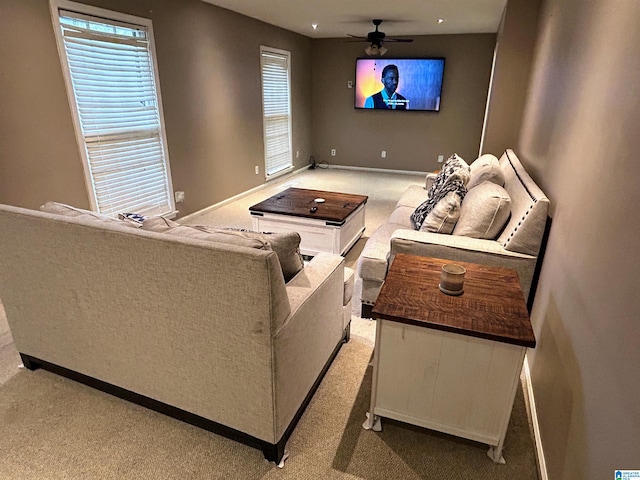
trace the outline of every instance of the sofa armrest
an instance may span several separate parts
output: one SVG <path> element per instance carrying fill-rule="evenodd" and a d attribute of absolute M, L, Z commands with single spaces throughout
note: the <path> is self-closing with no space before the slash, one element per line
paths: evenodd
<path fill-rule="evenodd" d="M 330 275 L 337 275 L 339 268 L 341 277 L 344 279 L 344 258 L 338 255 L 326 253 L 320 253 L 313 257 L 297 275 L 286 284 L 286 288 L 289 299 L 291 313 L 289 319 L 300 309 L 305 302 L 311 301 L 315 291 L 326 281 Z M 339 300 L 342 307 L 342 295 Z M 279 335 L 276 330 L 275 335 Z"/>
<path fill-rule="evenodd" d="M 518 273 L 525 300 L 528 298 L 537 258 L 534 256 L 505 250 L 501 244 L 494 240 L 475 239 L 468 237 L 433 233 L 402 229 L 394 232 L 391 238 L 390 264 L 396 254 L 400 253 L 458 261 L 468 262 L 512 269 Z"/>
<path fill-rule="evenodd" d="M 311 260 L 286 286 L 291 308 L 291 313 L 282 326 L 274 335 L 273 342 L 275 413 L 276 430 L 273 437 L 279 439 L 293 418 L 344 335 L 343 312 L 344 274 L 344 258 L 339 255 L 320 253 Z"/>

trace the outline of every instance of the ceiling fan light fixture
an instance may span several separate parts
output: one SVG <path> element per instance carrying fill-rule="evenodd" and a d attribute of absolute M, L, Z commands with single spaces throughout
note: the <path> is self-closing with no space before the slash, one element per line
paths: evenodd
<path fill-rule="evenodd" d="M 365 53 L 370 56 L 373 56 L 378 55 L 382 56 L 387 53 L 388 49 L 385 47 L 381 45 L 375 44 L 377 43 L 372 43 L 371 45 L 365 48 Z"/>

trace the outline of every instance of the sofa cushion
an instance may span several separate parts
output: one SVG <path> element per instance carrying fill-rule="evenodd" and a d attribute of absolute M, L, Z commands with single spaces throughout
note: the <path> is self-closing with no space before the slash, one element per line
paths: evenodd
<path fill-rule="evenodd" d="M 389 251 L 390 249 L 390 238 L 395 231 L 399 229 L 407 229 L 404 225 L 387 222 L 382 224 L 367 240 L 358 260 L 358 273 L 360 277 L 375 280 L 381 282 L 385 279 L 387 272 Z"/>
<path fill-rule="evenodd" d="M 139 224 L 133 222 L 125 221 L 113 218 L 106 215 L 83 209 L 78 208 L 58 202 L 48 201 L 40 207 L 40 211 L 56 214 L 84 219 L 94 221 L 108 223 L 115 223 L 128 226 L 135 228 L 140 228 Z"/>
<path fill-rule="evenodd" d="M 469 190 L 485 181 L 489 181 L 499 185 L 500 186 L 504 186 L 504 177 L 498 160 L 494 155 L 488 154 L 484 154 L 477 158 L 470 166 L 470 179 L 467 185 L 467 189 Z"/>
<path fill-rule="evenodd" d="M 451 234 L 460 215 L 461 199 L 457 191 L 450 191 L 439 201 L 429 213 L 420 227 L 420 231 L 424 231 L 436 233 Z"/>
<path fill-rule="evenodd" d="M 507 191 L 502 187 L 490 181 L 485 181 L 468 191 L 462 204 L 458 221 L 453 230 L 453 234 L 463 236 L 482 239 L 495 239 L 500 233 L 508 221 L 510 214 L 511 199 Z"/>
<path fill-rule="evenodd" d="M 397 206 L 386 221 L 390 223 L 398 224 L 403 226 L 400 228 L 405 228 L 412 229 L 413 227 L 410 219 L 417 206 Z"/>
<path fill-rule="evenodd" d="M 433 194 L 424 202 L 414 210 L 410 217 L 412 225 L 415 230 L 421 230 L 423 224 L 429 215 L 439 202 L 443 202 L 443 205 L 439 207 L 438 212 L 433 215 L 430 220 L 431 222 L 430 228 L 436 228 L 435 225 L 443 222 L 439 222 L 438 218 L 442 218 L 443 214 L 447 216 L 450 209 L 450 200 L 444 200 L 450 192 L 459 197 L 459 201 L 462 202 L 467 192 L 467 191 L 462 179 L 456 178 L 448 180 L 439 190 L 435 190 Z"/>
<path fill-rule="evenodd" d="M 295 276 L 304 266 L 302 257 L 300 253 L 300 236 L 297 232 L 277 233 L 265 233 L 233 228 L 217 228 L 205 226 L 182 225 L 176 222 L 162 218 L 150 218 L 143 222 L 143 229 L 157 232 L 174 234 L 211 241 L 274 251 L 277 255 L 286 283 Z"/>
<path fill-rule="evenodd" d="M 410 185 L 407 189 L 403 194 L 400 199 L 396 204 L 396 208 L 399 207 L 411 207 L 412 211 L 418 206 L 424 202 L 427 198 L 427 190 L 423 186 L 419 185 Z"/>

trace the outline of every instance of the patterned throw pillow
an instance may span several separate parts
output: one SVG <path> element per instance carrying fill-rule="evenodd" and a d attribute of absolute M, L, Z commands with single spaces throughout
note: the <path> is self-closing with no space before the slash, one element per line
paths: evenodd
<path fill-rule="evenodd" d="M 463 180 L 456 178 L 452 180 L 448 180 L 442 188 L 438 190 L 419 206 L 416 209 L 410 217 L 412 225 L 415 230 L 421 230 L 423 224 L 428 215 L 431 213 L 439 202 L 449 202 L 449 200 L 445 198 L 450 192 L 454 192 L 459 198 L 461 204 L 467 192 Z M 450 229 L 454 229 L 452 225 Z"/>
<path fill-rule="evenodd" d="M 445 161 L 440 171 L 429 189 L 427 196 L 427 200 L 417 207 L 410 217 L 412 225 L 416 230 L 420 230 L 424 221 L 437 204 L 450 192 L 456 192 L 462 201 L 466 192 L 466 186 L 470 177 L 470 170 L 468 164 L 460 157 L 455 153 Z"/>
<path fill-rule="evenodd" d="M 440 171 L 431 185 L 428 191 L 428 197 L 430 197 L 443 187 L 447 182 L 457 179 L 462 181 L 466 187 L 470 177 L 470 166 L 460 157 L 455 153 L 444 162 Z"/>

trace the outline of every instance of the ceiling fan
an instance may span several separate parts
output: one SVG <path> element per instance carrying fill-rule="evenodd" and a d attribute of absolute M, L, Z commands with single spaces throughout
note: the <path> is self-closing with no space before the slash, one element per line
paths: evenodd
<path fill-rule="evenodd" d="M 379 25 L 382 23 L 382 19 L 373 19 L 372 22 L 375 26 L 375 31 L 368 33 L 366 37 L 352 35 L 348 35 L 355 40 L 350 41 L 363 41 L 371 44 L 364 51 L 369 55 L 383 55 L 389 50 L 382 45 L 386 42 L 413 42 L 413 39 L 399 38 L 387 37 L 385 33 L 378 30 Z"/>

